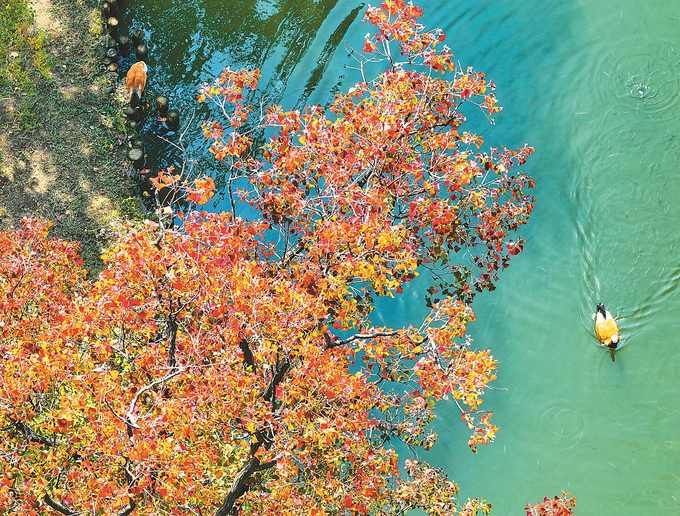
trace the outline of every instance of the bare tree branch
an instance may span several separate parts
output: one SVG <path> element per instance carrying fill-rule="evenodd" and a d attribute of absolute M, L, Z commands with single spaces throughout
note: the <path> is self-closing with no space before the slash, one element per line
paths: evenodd
<path fill-rule="evenodd" d="M 243 353 L 244 364 L 246 368 L 251 367 L 253 372 L 256 372 L 256 366 L 253 354 L 250 348 L 249 344 L 246 339 L 242 338 L 238 344 Z"/>
<path fill-rule="evenodd" d="M 134 414 L 139 398 L 145 393 L 156 386 L 162 384 L 184 372 L 185 372 L 186 368 L 179 368 L 168 374 L 162 378 L 145 386 L 137 392 L 131 403 L 127 414 L 125 418 L 127 426 L 138 429 L 141 428 L 136 424 L 137 418 Z"/>
<path fill-rule="evenodd" d="M 275 390 L 279 383 L 282 381 L 285 374 L 290 368 L 291 364 L 289 358 L 285 358 L 277 364 L 276 370 L 269 385 L 267 389 L 263 395 L 263 398 L 268 401 L 272 400 L 275 394 Z"/>
<path fill-rule="evenodd" d="M 169 365 L 171 370 L 174 370 L 176 366 L 176 345 L 178 326 L 177 320 L 175 315 L 170 315 L 166 321 L 166 335 L 169 341 L 168 351 L 169 359 Z"/>
<path fill-rule="evenodd" d="M 136 506 L 136 504 L 132 498 L 129 498 L 129 504 L 124 508 L 120 511 L 118 512 L 117 516 L 128 516 L 135 510 Z"/>
<path fill-rule="evenodd" d="M 287 266 L 305 247 L 305 242 L 299 240 L 295 246 L 287 251 L 284 256 L 281 260 L 279 264 L 281 266 Z"/>
<path fill-rule="evenodd" d="M 26 423 L 9 418 L 11 424 L 0 429 L 1 430 L 8 431 L 13 430 L 22 434 L 27 441 L 32 442 L 36 442 L 43 445 L 52 446 L 56 445 L 56 441 L 45 436 L 38 434 Z"/>
<path fill-rule="evenodd" d="M 44 502 L 53 509 L 67 516 L 76 516 L 78 513 L 55 501 L 46 493 L 43 498 Z"/>
<path fill-rule="evenodd" d="M 138 391 L 130 404 L 129 410 L 125 417 L 118 414 L 107 400 L 107 395 L 115 389 L 115 386 L 108 390 L 104 395 L 104 402 L 114 416 L 127 426 L 128 437 L 133 438 L 133 429 L 137 429 L 141 428 L 137 424 L 137 418 L 134 414 L 139 399 L 144 393 L 158 385 L 159 385 L 186 371 L 185 367 L 182 368 L 176 369 L 162 378 L 147 385 Z"/>
<path fill-rule="evenodd" d="M 343 346 L 356 340 L 369 340 L 374 338 L 383 337 L 393 337 L 398 335 L 400 333 L 397 331 L 392 331 L 390 332 L 377 332 L 361 334 L 356 334 L 352 336 L 345 339 L 333 341 L 330 340 L 330 337 L 326 336 L 326 343 L 324 349 L 328 350 L 333 348 Z"/>

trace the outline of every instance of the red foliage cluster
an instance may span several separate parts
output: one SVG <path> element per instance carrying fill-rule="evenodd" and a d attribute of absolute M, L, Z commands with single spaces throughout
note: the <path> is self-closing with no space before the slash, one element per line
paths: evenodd
<path fill-rule="evenodd" d="M 545 496 L 543 503 L 539 503 L 534 506 L 527 504 L 525 508 L 527 512 L 527 516 L 571 516 L 574 512 L 572 509 L 576 506 L 575 497 L 567 498 L 570 493 L 562 492 L 562 497 L 556 495 L 552 500 Z"/>

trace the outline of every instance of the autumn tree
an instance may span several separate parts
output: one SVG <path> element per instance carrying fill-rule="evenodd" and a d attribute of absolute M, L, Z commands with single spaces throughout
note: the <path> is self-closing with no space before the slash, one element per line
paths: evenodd
<path fill-rule="evenodd" d="M 376 28 L 356 56 L 362 80 L 326 107 L 312 106 L 299 113 L 270 105 L 260 119 L 245 99 L 257 87 L 258 71 L 228 69 L 198 97 L 220 105 L 225 120 L 202 125 L 216 158 L 224 163 L 232 212 L 210 214 L 168 206 L 142 229 L 122 231 L 117 244 L 105 253 L 106 270 L 94 281 L 86 281 L 73 245 L 47 239 L 47 222 L 25 221 L 23 229 L 0 235 L 0 427 L 0 510 L 4 514 L 125 515 L 401 515 L 418 508 L 431 515 L 488 514 L 490 505 L 479 499 L 459 504 L 456 484 L 417 454 L 434 446 L 433 409 L 442 399 L 455 401 L 470 432 L 469 448 L 492 441 L 497 429 L 480 406 L 484 390 L 495 377 L 496 362 L 489 352 L 473 349 L 465 327 L 474 318 L 470 303 L 477 292 L 492 290 L 500 272 L 523 247 L 517 232 L 533 208 L 529 177 L 512 169 L 534 150 L 481 149 L 482 138 L 464 129 L 466 105 L 492 116 L 500 110 L 483 73 L 458 69 L 440 31 L 426 31 L 418 22 L 422 10 L 398 0 L 367 8 L 365 20 Z M 377 298 L 398 296 L 406 284 L 424 271 L 430 283 L 427 299 L 432 312 L 419 323 L 399 328 L 376 327 L 371 318 Z M 190 182 L 172 169 L 154 179 L 157 188 L 187 193 L 188 203 L 204 204 L 215 187 L 209 177 Z M 401 461 L 394 444 L 403 441 L 416 455 Z M 268 137 L 263 149 L 254 148 L 258 130 Z M 367 72 L 381 63 L 384 71 L 372 79 Z M 180 229 L 171 229 L 167 217 L 183 220 Z"/>

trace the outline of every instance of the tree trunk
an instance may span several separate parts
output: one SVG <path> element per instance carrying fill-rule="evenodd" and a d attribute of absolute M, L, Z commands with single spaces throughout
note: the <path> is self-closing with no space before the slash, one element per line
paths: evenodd
<path fill-rule="evenodd" d="M 226 497 L 222 505 L 215 514 L 215 516 L 228 516 L 232 514 L 236 501 L 247 491 L 247 483 L 251 476 L 256 472 L 271 468 L 277 463 L 273 461 L 261 464 L 258 458 L 252 457 L 246 464 L 237 475 L 233 482 L 229 492 Z"/>

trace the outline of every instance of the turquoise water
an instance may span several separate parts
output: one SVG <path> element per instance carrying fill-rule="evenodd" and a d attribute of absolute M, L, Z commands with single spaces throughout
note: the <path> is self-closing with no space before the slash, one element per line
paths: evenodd
<path fill-rule="evenodd" d="M 524 251 L 502 275 L 497 291 L 477 297 L 472 334 L 479 348 L 490 348 L 500 362 L 499 377 L 484 403 L 501 429 L 495 443 L 472 454 L 465 445 L 468 436 L 453 407 L 441 406 L 436 423 L 441 442 L 424 458 L 445 469 L 462 487 L 461 498 L 483 496 L 494 504 L 494 514 L 522 514 L 521 508 L 565 489 L 577 497 L 577 515 L 680 514 L 680 404 L 677 400 L 680 374 L 680 307 L 676 290 L 680 276 L 680 167 L 680 2 L 659 1 L 452 1 L 422 0 L 427 26 L 441 26 L 461 64 L 485 71 L 495 83 L 503 110 L 493 127 L 475 125 L 492 145 L 520 146 L 526 141 L 538 149 L 524 169 L 537 179 L 537 208 L 522 236 L 528 240 Z M 355 79 L 343 65 L 349 61 L 341 42 L 346 39 L 359 46 L 368 28 L 361 23 L 360 3 L 347 1 L 177 1 L 145 0 L 128 9 L 128 23 L 144 27 L 150 39 L 150 92 L 167 93 L 187 121 L 193 108 L 197 84 L 211 80 L 225 65 L 262 67 L 266 98 L 289 107 L 326 101 L 334 90 Z M 597 345 L 591 316 L 600 301 L 619 319 L 624 343 L 614 360 Z M 406 323 L 424 313 L 418 292 L 409 292 L 382 317 L 390 324 Z M 186 149 L 196 168 L 219 175 L 219 167 L 204 157 L 205 149 L 197 128 L 185 136 Z M 178 159 L 171 149 L 147 136 L 149 146 L 157 145 L 158 168 Z M 197 109 L 196 120 L 209 117 L 205 108 Z"/>

